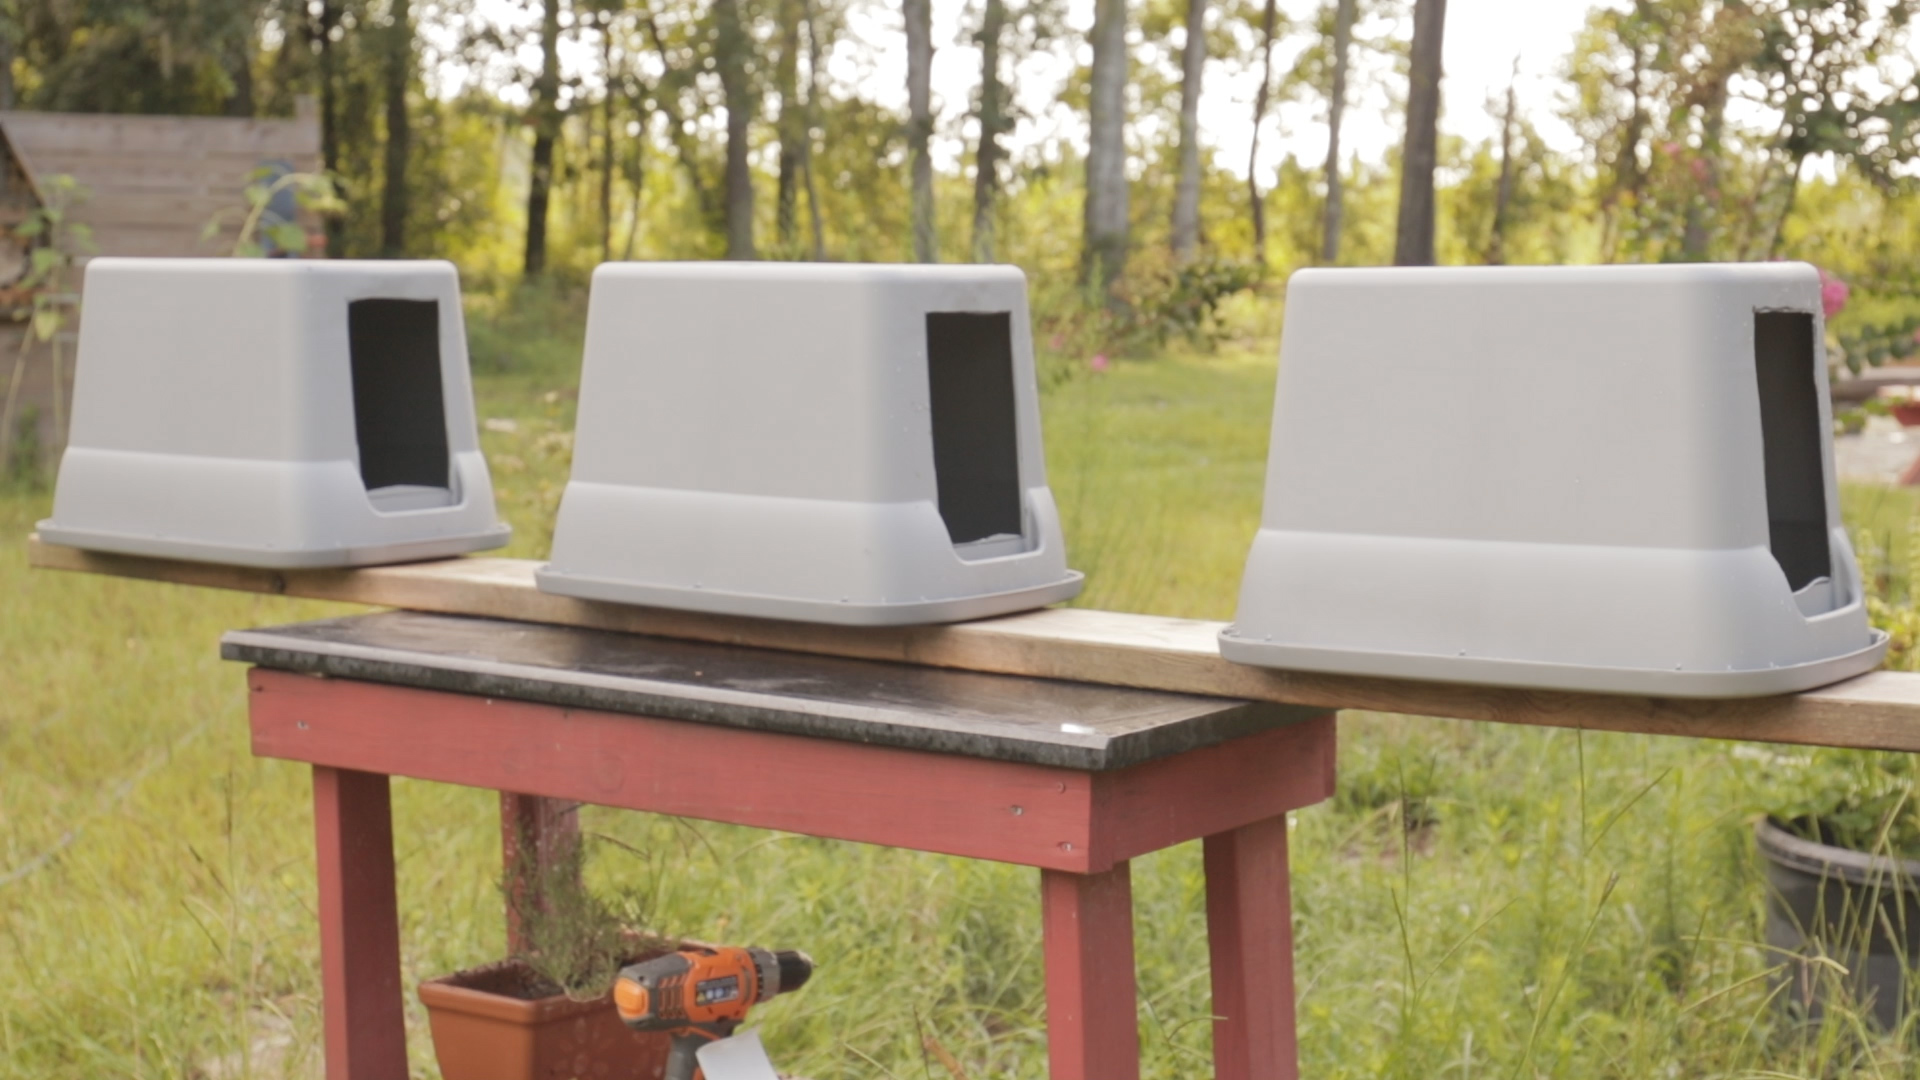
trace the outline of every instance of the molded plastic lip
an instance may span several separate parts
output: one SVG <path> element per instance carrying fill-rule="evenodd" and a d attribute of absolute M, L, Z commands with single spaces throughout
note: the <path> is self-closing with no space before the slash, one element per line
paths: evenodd
<path fill-rule="evenodd" d="M 501 523 L 481 533 L 467 533 L 388 544 L 310 549 L 262 549 L 167 538 L 65 528 L 48 519 L 35 526 L 40 538 L 48 543 L 96 551 L 272 569 L 299 569 L 380 565 L 450 557 L 504 546 L 511 539 L 511 527 Z"/>
<path fill-rule="evenodd" d="M 1873 630 L 1871 643 L 1862 649 L 1825 659 L 1781 667 L 1719 671 L 1605 667 L 1504 659 L 1312 647 L 1253 640 L 1237 636 L 1232 625 L 1220 633 L 1220 653 L 1228 661 L 1262 667 L 1452 683 L 1658 697 L 1709 698 L 1760 697 L 1808 690 L 1868 672 L 1878 666 L 1890 641 L 1885 631 Z"/>
<path fill-rule="evenodd" d="M 554 570 L 550 564 L 541 566 L 534 575 L 540 592 L 643 606 L 805 622 L 860 626 L 892 626 L 959 622 L 1034 609 L 1078 596 L 1084 584 L 1084 574 L 1070 569 L 1062 580 L 1037 586 L 979 595 L 901 602 L 842 602 L 635 583 Z"/>

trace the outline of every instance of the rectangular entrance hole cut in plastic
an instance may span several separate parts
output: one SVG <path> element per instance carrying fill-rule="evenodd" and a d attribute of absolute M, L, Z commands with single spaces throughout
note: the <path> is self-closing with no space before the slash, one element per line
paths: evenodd
<path fill-rule="evenodd" d="M 353 301 L 348 305 L 349 349 L 356 431 L 362 480 L 377 508 L 392 511 L 450 505 L 454 500 L 450 486 L 450 462 L 439 345 L 438 301 L 379 298 Z"/>
<path fill-rule="evenodd" d="M 1023 514 L 1020 484 L 1011 321 L 1010 313 L 931 312 L 926 315 L 931 416 L 938 508 L 955 547 L 964 549 L 963 557 L 988 557 L 1022 551 Z"/>
<path fill-rule="evenodd" d="M 1759 394 L 1770 549 L 1795 594 L 1832 575 L 1830 541 L 1827 532 L 1825 474 L 1816 379 L 1824 374 L 1815 370 L 1814 319 L 1810 312 L 1755 311 L 1755 359 Z M 1817 610 L 1830 610 L 1831 602 L 1818 605 Z"/>

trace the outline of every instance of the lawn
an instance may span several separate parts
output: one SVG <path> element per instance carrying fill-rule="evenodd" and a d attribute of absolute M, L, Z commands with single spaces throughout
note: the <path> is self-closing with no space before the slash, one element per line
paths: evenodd
<path fill-rule="evenodd" d="M 1304 1074 L 1314 1077 L 1910 1076 L 1914 1065 L 1899 1041 L 1861 1042 L 1840 1024 L 1798 1035 L 1773 1019 L 1749 830 L 1768 751 L 1731 745 L 1351 714 L 1344 722 L 1338 797 L 1296 816 L 1294 861 Z M 317 962 L 307 780 L 302 770 L 248 755 L 241 672 L 216 658 L 222 629 L 330 615 L 337 606 L 26 570 L 22 539 L 49 502 L 43 490 L 0 494 L 0 879 L 0 1077 L 317 1077 Z M 588 810 L 594 884 L 664 933 L 810 950 L 823 967 L 806 989 L 755 1014 L 781 1067 L 814 1080 L 946 1077 L 922 1041 L 937 1040 L 973 1079 L 1045 1076 L 1036 874 L 1028 870 L 634 814 Z M 1252 345 L 1083 372 L 1050 387 L 1045 404 L 1052 478 L 1075 565 L 1089 573 L 1085 605 L 1209 618 L 1229 618 L 1242 557 L 1257 521 L 1274 371 L 1271 346 Z M 407 983 L 496 957 L 501 951 L 495 806 L 486 794 L 397 780 L 396 835 Z M 478 310 L 473 330 L 483 438 L 520 557 L 543 552 L 570 451 L 577 341 L 540 336 L 509 311 Z M 1159 1080 L 1207 1074 L 1208 998 L 1199 852 L 1190 844 L 1135 865 L 1145 1076 Z M 1902 594 L 1911 498 L 1849 491 L 1846 504 Z M 408 1000 L 415 1075 L 435 1076 L 423 1014 Z"/>

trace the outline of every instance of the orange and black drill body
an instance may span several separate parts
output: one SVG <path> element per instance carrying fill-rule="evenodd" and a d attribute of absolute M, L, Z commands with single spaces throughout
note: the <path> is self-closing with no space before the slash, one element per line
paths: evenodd
<path fill-rule="evenodd" d="M 755 948 L 694 946 L 622 968 L 613 995 L 621 1019 L 635 1031 L 668 1033 L 673 1043 L 664 1080 L 698 1080 L 701 1076 L 695 1052 L 705 1043 L 730 1036 L 754 1005 L 803 985 L 812 974 L 813 962 L 803 953 L 790 951 L 776 952 Z"/>

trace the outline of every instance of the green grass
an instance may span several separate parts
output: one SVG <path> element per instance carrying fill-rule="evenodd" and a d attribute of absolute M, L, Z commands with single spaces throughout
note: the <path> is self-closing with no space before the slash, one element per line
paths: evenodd
<path fill-rule="evenodd" d="M 1843 1025 L 1797 1037 L 1772 1019 L 1748 821 L 1760 808 L 1754 757 L 1725 744 L 1350 714 L 1344 722 L 1337 798 L 1297 815 L 1293 850 L 1304 1073 L 1315 1078 L 1404 1077 L 1907 1076 L 1916 1068 L 1900 1041 L 1847 1039 Z M 0 505 L 0 1078 L 315 1076 L 319 1025 L 308 782 L 302 770 L 248 755 L 240 669 L 216 659 L 222 629 L 316 617 L 339 607 L 26 570 L 21 543 L 47 495 L 15 490 Z M 935 1037 L 975 1078 L 1045 1076 L 1036 875 L 1029 870 L 619 812 L 587 810 L 587 830 L 605 836 L 590 876 L 597 887 L 635 903 L 661 932 L 810 950 L 823 969 L 805 991 L 756 1013 L 781 1067 L 816 1080 L 944 1077 L 921 1049 L 921 1033 Z M 1075 564 L 1091 575 L 1082 604 L 1225 619 L 1257 518 L 1273 378 L 1270 348 L 1125 364 L 1050 390 L 1045 417 L 1052 473 Z M 396 825 L 407 983 L 500 955 L 495 802 L 483 793 L 397 780 Z M 484 438 L 518 556 L 542 552 L 570 451 L 576 339 L 546 339 L 515 353 L 524 327 L 494 333 L 477 388 Z M 1145 1076 L 1159 1080 L 1207 1074 L 1208 1002 L 1201 871 L 1191 844 L 1138 862 L 1135 874 Z M 1911 498 L 1849 491 L 1848 511 L 1867 533 L 1890 538 L 1889 568 L 1903 569 Z M 424 1018 L 408 998 L 414 1075 L 434 1076 Z"/>

